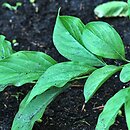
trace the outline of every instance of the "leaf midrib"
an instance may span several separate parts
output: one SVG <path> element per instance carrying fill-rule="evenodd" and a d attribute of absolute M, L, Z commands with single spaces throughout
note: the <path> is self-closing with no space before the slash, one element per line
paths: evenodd
<path fill-rule="evenodd" d="M 96 35 L 95 34 L 94 32 L 87 28 L 87 30 L 88 30 L 92 33 L 99 39 L 104 42 L 107 43 L 107 45 L 109 45 L 108 42 L 105 41 L 107 40 L 104 40 Z M 119 52 L 118 54 L 118 51 L 117 51 L 113 48 L 110 46 L 110 48 L 114 51 L 123 59 L 125 58 L 121 56 Z"/>
<path fill-rule="evenodd" d="M 83 46 L 82 43 L 81 43 L 70 33 L 64 25 L 61 19 L 60 19 L 60 15 L 59 18 L 61 22 L 64 27 L 67 31 L 68 32 L 69 32 L 69 33 L 73 38 L 73 39 L 79 43 L 84 49 L 88 51 L 88 54 L 89 52 L 91 56 L 92 55 L 96 58 L 97 58 L 100 63 L 103 64 L 103 62 L 94 54 L 85 47 L 83 43 Z M 66 21 L 66 20 L 65 19 L 65 21 Z M 85 28 L 85 27 L 84 26 L 84 28 Z M 81 32 L 81 34 L 82 34 L 82 33 Z M 81 40 L 82 40 L 82 39 L 81 38 Z"/>

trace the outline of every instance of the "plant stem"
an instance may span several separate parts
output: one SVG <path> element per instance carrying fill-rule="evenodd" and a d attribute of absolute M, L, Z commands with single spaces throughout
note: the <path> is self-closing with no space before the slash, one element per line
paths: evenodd
<path fill-rule="evenodd" d="M 129 62 L 130 62 L 130 60 L 128 60 L 124 58 L 123 59 L 124 61 Z"/>
<path fill-rule="evenodd" d="M 71 81 L 83 79 L 88 78 L 88 74 L 87 76 L 78 77 L 71 80 Z"/>
<path fill-rule="evenodd" d="M 74 78 L 78 80 L 81 79 L 88 78 L 88 74 L 87 76 L 85 76 Z"/>

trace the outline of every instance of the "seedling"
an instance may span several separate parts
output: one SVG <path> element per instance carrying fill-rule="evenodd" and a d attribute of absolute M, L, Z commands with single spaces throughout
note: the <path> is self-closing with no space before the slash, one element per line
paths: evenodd
<path fill-rule="evenodd" d="M 102 4 L 97 6 L 94 10 L 95 15 L 98 15 L 96 16 L 100 18 L 105 17 L 126 17 L 130 16 L 130 0 L 127 1 L 129 2 L 117 1 L 113 1 L 105 3 Z"/>
<path fill-rule="evenodd" d="M 15 6 L 11 5 L 8 3 L 3 3 L 2 6 L 8 8 L 9 10 L 13 10 L 16 11 L 18 7 L 22 6 L 22 3 L 20 2 L 16 2 L 16 5 Z"/>
<path fill-rule="evenodd" d="M 12 41 L 13 44 L 17 43 L 17 41 L 18 40 L 14 39 Z"/>
<path fill-rule="evenodd" d="M 11 97 L 15 97 L 17 100 L 18 101 L 20 95 L 25 95 L 23 93 L 19 92 L 15 93 L 17 94 L 11 95 Z"/>
<path fill-rule="evenodd" d="M 29 2 L 33 4 L 34 2 L 35 4 L 36 0 L 29 0 Z"/>
<path fill-rule="evenodd" d="M 101 21 L 97 22 L 92 22 L 85 24 L 78 18 L 70 16 L 61 16 L 58 14 L 54 30 L 53 37 L 54 44 L 57 49 L 57 51 L 70 61 L 58 63 L 48 55 L 41 52 L 27 51 L 22 51 L 16 52 L 12 51 L 11 44 L 7 41 L 6 41 L 4 36 L 0 36 L 0 48 L 2 53 L 0 53 L 1 58 L 0 65 L 0 81 L 1 91 L 8 85 L 20 86 L 27 83 L 32 83 L 37 80 L 37 82 L 31 91 L 27 95 L 23 100 L 20 105 L 19 110 L 14 119 L 12 127 L 12 130 L 31 130 L 35 122 L 40 120 L 46 108 L 53 100 L 57 96 L 70 86 L 73 81 L 80 79 L 86 79 L 84 90 L 85 103 L 87 103 L 90 99 L 102 85 L 105 81 L 109 79 L 114 73 L 121 71 L 120 76 L 120 80 L 125 83 L 130 81 L 130 61 L 125 58 L 125 51 L 122 39 L 113 27 L 106 23 Z M 117 93 L 110 99 L 109 99 L 100 115 L 95 130 L 108 130 L 110 126 L 114 123 L 116 116 L 118 115 L 121 108 L 123 105 L 125 112 L 127 125 L 130 130 L 130 87 L 121 90 Z M 110 65 L 104 62 L 103 58 L 107 58 L 115 60 L 122 60 L 126 64 L 119 66 L 114 65 Z"/>
<path fill-rule="evenodd" d="M 35 9 L 35 12 L 38 13 L 39 9 L 36 3 L 36 0 L 29 0 L 29 1 Z"/>

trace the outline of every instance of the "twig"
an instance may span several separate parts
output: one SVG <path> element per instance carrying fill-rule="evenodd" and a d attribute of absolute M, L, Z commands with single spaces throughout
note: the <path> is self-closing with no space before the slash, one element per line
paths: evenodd
<path fill-rule="evenodd" d="M 95 109 L 102 110 L 104 107 L 104 105 L 100 105 L 102 106 L 95 107 L 92 109 L 97 110 Z"/>

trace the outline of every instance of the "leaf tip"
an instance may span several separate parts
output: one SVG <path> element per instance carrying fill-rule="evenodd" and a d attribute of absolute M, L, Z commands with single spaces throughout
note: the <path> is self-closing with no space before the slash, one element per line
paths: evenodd
<path fill-rule="evenodd" d="M 60 6 L 58 10 L 58 15 L 57 16 L 61 15 L 60 14 L 61 8 Z"/>

